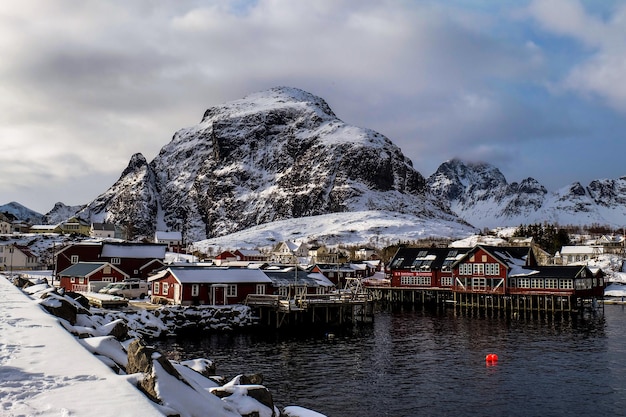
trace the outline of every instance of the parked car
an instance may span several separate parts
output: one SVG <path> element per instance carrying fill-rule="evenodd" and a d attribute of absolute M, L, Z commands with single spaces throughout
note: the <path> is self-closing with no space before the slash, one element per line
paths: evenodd
<path fill-rule="evenodd" d="M 146 281 L 133 280 L 131 281 L 126 281 L 113 284 L 109 287 L 109 285 L 98 292 L 108 294 L 127 298 L 139 298 L 144 299 L 148 294 L 149 286 Z"/>

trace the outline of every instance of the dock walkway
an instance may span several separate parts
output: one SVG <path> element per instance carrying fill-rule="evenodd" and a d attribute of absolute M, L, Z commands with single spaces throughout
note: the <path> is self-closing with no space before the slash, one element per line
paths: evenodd
<path fill-rule="evenodd" d="M 280 328 L 284 326 L 299 324 L 343 324 L 357 322 L 373 321 L 373 301 L 366 292 L 354 294 L 346 293 L 311 295 L 304 295 L 293 298 L 282 297 L 277 295 L 264 295 L 254 294 L 247 297 L 245 304 L 252 308 L 258 315 L 260 324 Z"/>

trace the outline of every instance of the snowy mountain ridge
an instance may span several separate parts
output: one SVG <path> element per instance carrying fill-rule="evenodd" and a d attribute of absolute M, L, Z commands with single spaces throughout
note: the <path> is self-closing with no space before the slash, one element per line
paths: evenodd
<path fill-rule="evenodd" d="M 434 174 L 427 179 L 427 183 L 432 193 L 447 201 L 451 210 L 469 223 L 477 227 L 516 226 L 522 224 L 541 223 L 545 222 L 564 225 L 586 225 L 597 224 L 623 227 L 626 214 L 626 178 L 593 180 L 586 188 L 577 182 L 554 192 L 550 192 L 533 178 L 527 178 L 520 182 L 508 183 L 499 170 L 491 165 L 483 163 L 468 163 L 456 159 L 444 162 Z"/>
<path fill-rule="evenodd" d="M 594 180 L 586 188 L 578 182 L 551 193 L 531 177 L 510 184 L 496 167 L 487 163 L 472 163 L 454 159 L 443 163 L 433 175 L 426 179 L 389 139 L 373 130 L 351 126 L 340 120 L 323 99 L 297 88 L 277 87 L 207 109 L 199 124 L 179 130 L 150 163 L 142 154 L 135 154 L 117 181 L 97 198 L 75 213 L 88 221 L 117 223 L 136 236 L 152 237 L 155 230 L 179 230 L 190 241 L 196 242 L 274 226 L 279 229 L 292 219 L 308 219 L 300 222 L 306 228 L 315 230 L 314 221 L 330 221 L 335 225 L 333 234 L 343 235 L 356 228 L 350 218 L 359 218 L 372 232 L 366 240 L 387 230 L 383 215 L 416 226 L 408 236 L 419 236 L 431 233 L 431 225 L 452 224 L 456 227 L 444 227 L 440 234 L 447 235 L 453 228 L 460 237 L 479 229 L 535 223 L 623 225 L 626 212 L 626 178 Z M 52 222 L 73 210 L 57 205 L 42 221 Z M 318 235 L 315 231 L 300 230 L 304 235 Z"/>

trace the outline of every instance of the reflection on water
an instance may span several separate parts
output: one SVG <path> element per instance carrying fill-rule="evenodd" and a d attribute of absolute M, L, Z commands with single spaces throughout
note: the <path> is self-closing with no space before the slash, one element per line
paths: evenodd
<path fill-rule="evenodd" d="M 158 342 L 157 347 L 171 359 L 178 360 L 203 357 L 216 361 L 218 374 L 231 377 L 241 373 L 263 373 L 265 386 L 270 389 L 278 406 L 298 405 L 316 410 L 329 416 L 536 416 L 621 415 L 626 413 L 626 310 L 621 306 L 605 306 L 604 314 L 589 315 L 582 318 L 518 320 L 499 318 L 455 316 L 452 310 L 437 314 L 425 311 L 384 311 L 377 314 L 373 325 L 336 332 L 329 338 L 322 330 L 297 335 L 268 332 L 260 334 L 212 335 L 199 339 L 174 339 Z M 493 366 L 488 366 L 484 357 L 489 353 L 496 353 L 500 360 Z"/>

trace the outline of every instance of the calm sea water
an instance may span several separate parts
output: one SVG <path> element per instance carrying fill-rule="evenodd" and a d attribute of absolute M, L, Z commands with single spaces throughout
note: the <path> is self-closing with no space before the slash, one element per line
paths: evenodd
<path fill-rule="evenodd" d="M 158 342 L 157 347 L 171 359 L 180 360 L 202 357 L 215 360 L 219 375 L 233 377 L 240 373 L 262 373 L 278 407 L 297 405 L 312 409 L 331 417 L 376 416 L 595 416 L 626 415 L 626 310 L 623 306 L 607 305 L 602 312 L 574 319 L 510 319 L 454 315 L 452 310 L 435 313 L 421 310 L 385 311 L 378 313 L 373 324 L 335 333 L 331 339 L 321 329 L 309 334 L 288 335 L 281 333 L 213 335 L 198 339 L 172 339 Z M 500 358 L 496 365 L 488 366 L 484 356 L 493 352 Z"/>

